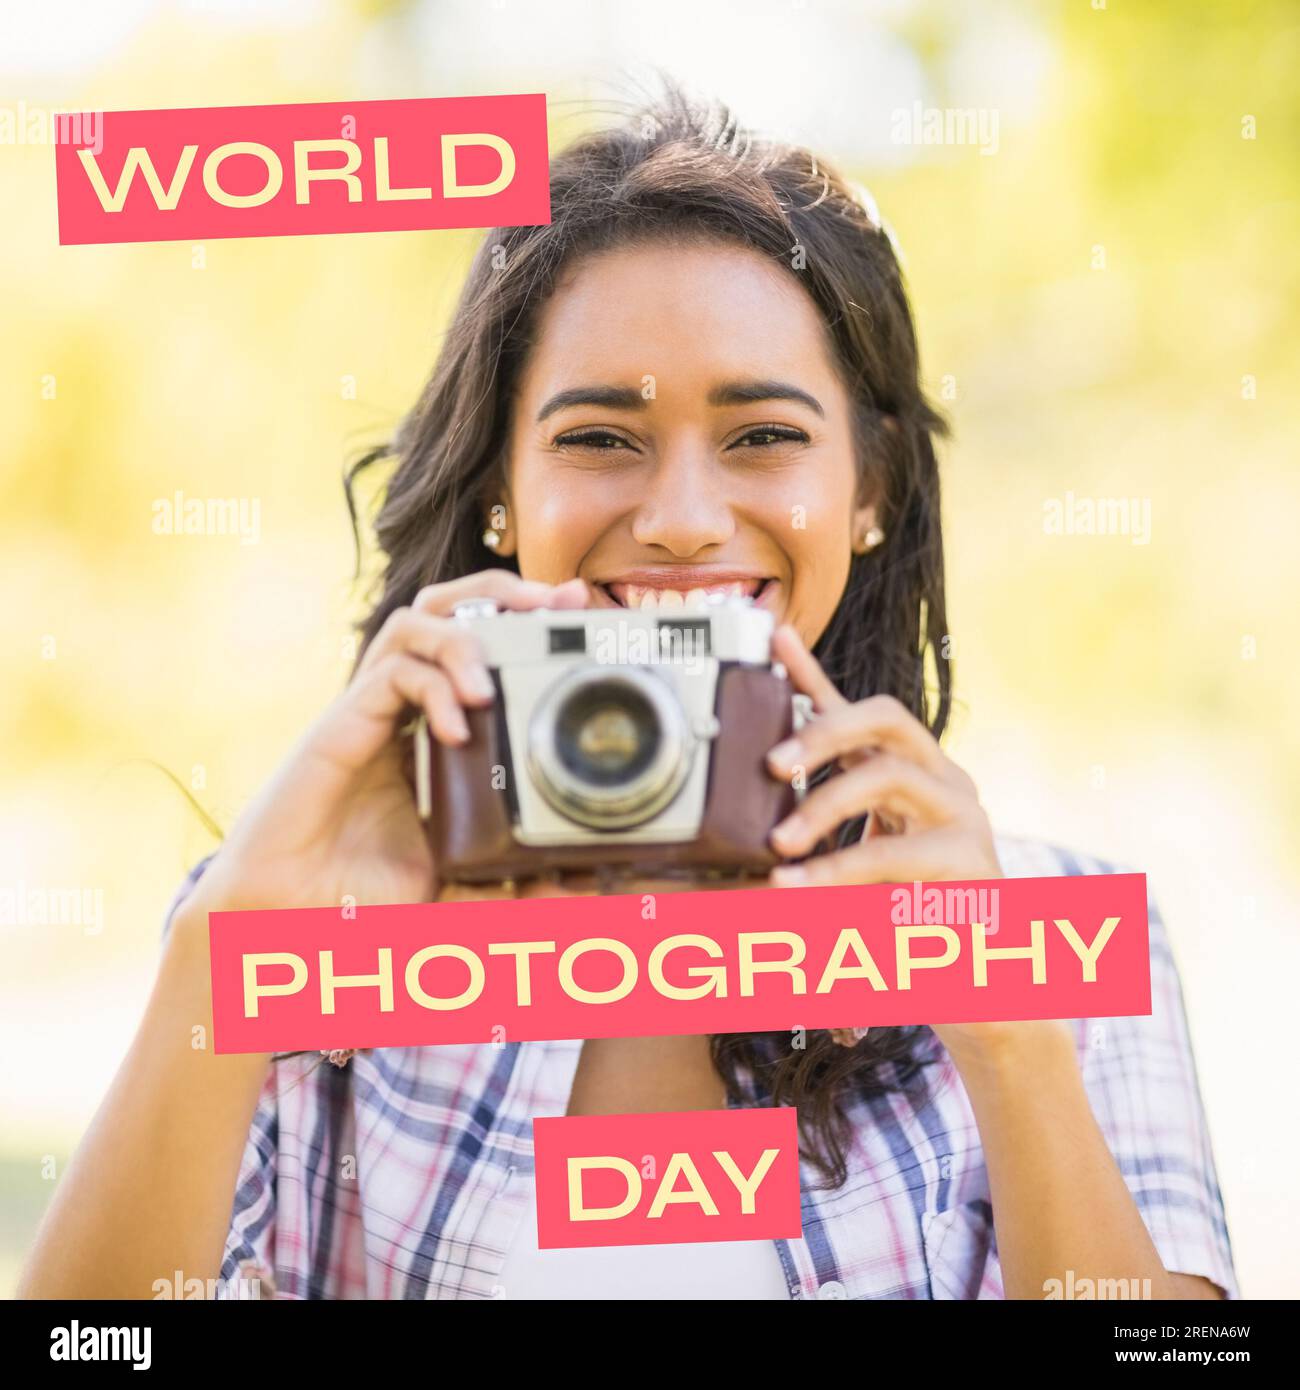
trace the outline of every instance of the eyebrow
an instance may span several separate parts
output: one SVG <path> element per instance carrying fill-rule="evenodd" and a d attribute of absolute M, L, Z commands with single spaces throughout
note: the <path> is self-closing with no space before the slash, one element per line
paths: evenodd
<path fill-rule="evenodd" d="M 710 405 L 726 406 L 781 399 L 788 400 L 803 404 L 824 418 L 825 412 L 819 401 L 809 393 L 792 384 L 776 380 L 758 380 L 754 381 L 726 383 L 714 389 L 708 397 Z"/>
<path fill-rule="evenodd" d="M 821 404 L 813 395 L 792 384 L 776 380 L 755 380 L 724 383 L 710 391 L 708 402 L 714 406 L 727 406 L 781 399 L 802 403 L 823 418 L 825 413 Z M 646 408 L 647 400 L 639 389 L 628 387 L 592 385 L 572 388 L 558 392 L 547 400 L 538 412 L 537 419 L 539 423 L 560 410 L 577 405 L 599 406 L 608 408 L 634 410 Z"/>
<path fill-rule="evenodd" d="M 558 392 L 547 400 L 538 413 L 537 420 L 541 422 L 558 411 L 574 405 L 591 405 L 622 409 L 634 409 L 643 408 L 647 402 L 635 388 L 593 385 L 572 388 Z"/>

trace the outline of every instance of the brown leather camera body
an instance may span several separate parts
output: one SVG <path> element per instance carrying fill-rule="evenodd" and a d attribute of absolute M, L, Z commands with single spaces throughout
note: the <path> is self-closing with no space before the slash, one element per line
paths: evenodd
<path fill-rule="evenodd" d="M 521 750 L 510 749 L 501 694 L 491 707 L 465 711 L 471 732 L 467 743 L 453 748 L 429 739 L 431 804 L 428 828 L 440 880 L 479 883 L 532 877 L 549 872 L 628 868 L 641 873 L 709 877 L 766 873 L 778 860 L 767 839 L 772 828 L 794 809 L 796 797 L 790 786 L 773 778 L 765 764 L 766 753 L 794 731 L 793 688 L 779 668 L 724 661 L 719 667 L 714 708 L 718 732 L 695 756 L 709 758 L 707 788 L 698 832 L 692 840 L 665 843 L 601 841 L 575 826 L 575 843 L 538 846 L 519 843 L 514 834 L 517 812 L 511 784 L 515 777 L 528 776 Z M 494 786 L 493 768 L 506 768 L 504 785 Z"/>

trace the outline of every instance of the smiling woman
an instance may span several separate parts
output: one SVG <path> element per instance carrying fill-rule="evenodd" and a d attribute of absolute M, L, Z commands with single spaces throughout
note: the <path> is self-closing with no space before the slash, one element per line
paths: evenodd
<path fill-rule="evenodd" d="M 823 633 L 843 592 L 855 539 L 876 525 L 876 504 L 867 498 L 854 441 L 852 404 L 818 308 L 786 269 L 746 246 L 680 234 L 664 243 L 637 244 L 586 258 L 562 278 L 538 319 L 537 340 L 515 396 L 501 504 L 517 524 L 508 529 L 497 554 L 515 554 L 523 572 L 554 581 L 576 573 L 596 586 L 599 601 L 637 606 L 681 602 L 692 590 L 734 587 L 794 626 L 810 645 Z"/>
<path fill-rule="evenodd" d="M 1215 1297 L 1236 1292 L 1231 1256 L 1172 954 L 1152 908 L 1152 1015 L 1108 1021 L 1104 1052 L 1081 1025 L 1025 1022 L 486 1046 L 381 1049 L 310 1069 L 294 1057 L 214 1056 L 188 1048 L 192 1020 L 208 1016 L 206 915 L 217 910 L 601 891 L 575 879 L 448 889 L 417 813 L 399 733 L 418 709 L 440 744 L 465 745 L 471 713 L 497 700 L 481 649 L 454 609 L 471 597 L 515 610 L 682 606 L 713 589 L 738 590 L 778 624 L 771 651 L 816 715 L 775 749 L 753 749 L 757 777 L 808 779 L 808 795 L 772 832 L 773 885 L 900 883 L 1109 871 L 1097 861 L 995 838 L 972 780 L 939 747 L 950 707 L 935 415 L 922 392 L 912 318 L 892 242 L 869 207 L 816 156 L 747 134 L 724 112 L 672 96 L 630 125 L 588 136 L 553 161 L 550 223 L 490 231 L 472 269 L 431 379 L 395 440 L 362 462 L 396 461 L 375 526 L 387 563 L 353 678 L 179 897 L 157 986 L 135 1047 L 58 1196 L 28 1273 L 27 1292 L 147 1295 L 160 1270 L 234 1279 L 251 1261 L 285 1297 L 491 1297 L 557 1289 L 527 1231 L 534 1117 L 781 1104 L 798 1107 L 805 1237 L 735 1251 L 722 1277 L 740 1297 L 1040 1297 L 1065 1278 L 1148 1280 L 1159 1296 Z M 610 1271 L 584 1261 L 567 1288 L 599 1297 Z M 636 1292 L 675 1295 L 687 1251 Z"/>
<path fill-rule="evenodd" d="M 799 668 L 809 651 L 838 699 L 890 696 L 937 738 L 947 723 L 951 671 L 937 653 L 947 632 L 935 439 L 944 427 L 920 388 L 915 332 L 892 243 L 872 211 L 809 153 L 754 142 L 726 116 L 671 95 L 640 134 L 635 126 L 582 140 L 552 163 L 552 223 L 494 232 L 473 267 L 434 377 L 392 449 L 399 460 L 375 529 L 388 561 L 383 594 L 362 630 L 372 650 L 395 613 L 421 605 L 426 586 L 481 570 L 487 555 L 532 583 L 583 583 L 586 604 L 675 608 L 703 589 L 743 592 L 781 624 L 777 651 Z M 843 1178 L 843 1094 L 905 1083 L 924 1067 L 929 1035 L 916 1028 L 875 1030 L 869 1044 L 843 1050 L 824 1032 L 764 1072 L 778 1101 L 800 1105 L 810 1142 L 809 1161 L 832 1178 Z M 714 1062 L 734 1091 L 759 1061 L 742 1037 L 713 1040 Z M 847 847 L 863 839 L 867 806 L 824 827 L 825 841 Z"/>
<path fill-rule="evenodd" d="M 552 223 L 493 231 L 472 270 L 433 379 L 391 449 L 401 461 L 376 528 L 389 562 L 384 593 L 363 629 L 367 641 L 428 582 L 483 568 L 485 533 L 493 556 L 528 578 L 560 583 L 577 575 L 596 586 L 595 602 L 627 602 L 627 584 L 639 600 L 732 582 L 763 591 L 759 601 L 797 630 L 844 695 L 893 694 L 939 735 L 948 720 L 950 673 L 936 652 L 947 634 L 935 438 L 945 428 L 920 388 L 914 328 L 892 243 L 871 209 L 808 152 L 761 144 L 720 109 L 697 109 L 673 93 L 645 121 L 580 141 L 552 162 Z"/>

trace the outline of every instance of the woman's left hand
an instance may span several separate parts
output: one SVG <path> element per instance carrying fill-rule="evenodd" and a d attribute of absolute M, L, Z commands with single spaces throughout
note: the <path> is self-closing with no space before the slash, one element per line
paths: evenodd
<path fill-rule="evenodd" d="M 812 698 L 816 717 L 767 756 L 772 775 L 788 780 L 801 773 L 807 779 L 826 764 L 835 763 L 843 770 L 807 794 L 795 811 L 772 831 L 772 845 L 783 857 L 808 854 L 822 838 L 832 837 L 844 822 L 868 815 L 862 839 L 848 847 L 773 869 L 771 886 L 794 887 L 1002 878 L 993 832 L 972 778 L 943 752 L 931 733 L 898 699 L 882 694 L 851 703 L 836 688 L 793 628 L 786 624 L 774 635 L 773 657 L 784 664 L 794 686 Z M 955 1057 L 1001 1047 L 1011 1038 L 1041 1029 L 1043 1025 L 1019 1023 L 938 1024 L 933 1031 Z M 836 1041 L 852 1047 L 866 1029 L 833 1029 Z"/>

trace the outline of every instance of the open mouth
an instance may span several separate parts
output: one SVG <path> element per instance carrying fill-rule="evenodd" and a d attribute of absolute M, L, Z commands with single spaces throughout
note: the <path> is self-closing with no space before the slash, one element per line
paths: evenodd
<path fill-rule="evenodd" d="M 667 582 L 651 585 L 622 582 L 601 583 L 597 585 L 614 603 L 623 608 L 642 610 L 679 610 L 689 608 L 702 608 L 728 597 L 743 597 L 758 602 L 774 581 L 769 578 L 748 578 L 718 582 L 705 585 L 673 585 Z"/>

